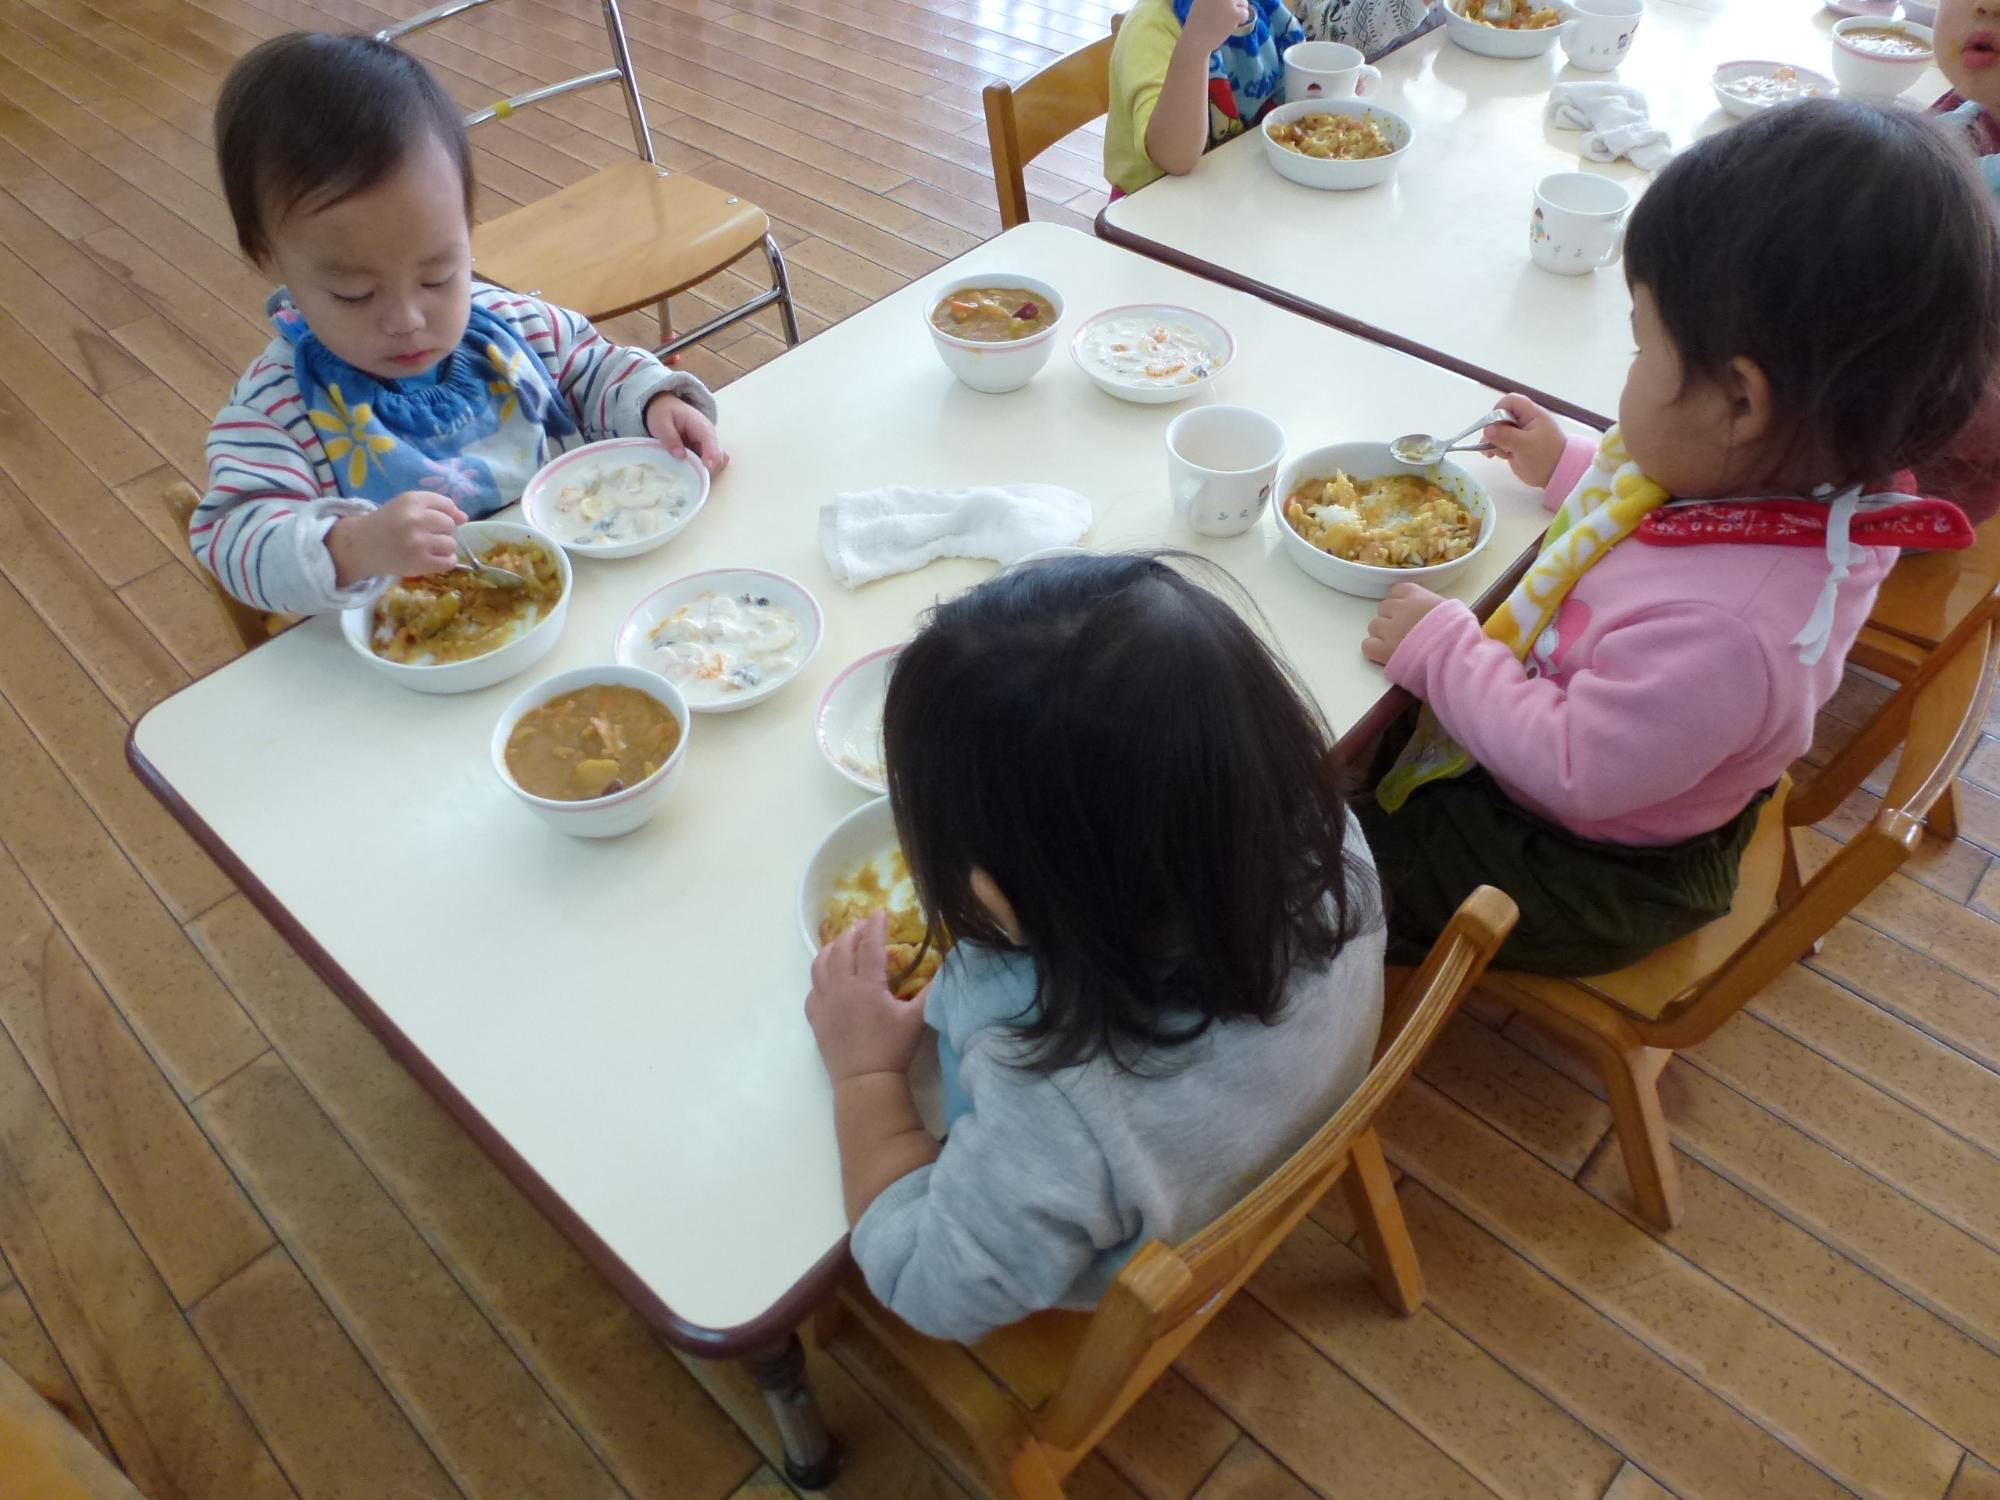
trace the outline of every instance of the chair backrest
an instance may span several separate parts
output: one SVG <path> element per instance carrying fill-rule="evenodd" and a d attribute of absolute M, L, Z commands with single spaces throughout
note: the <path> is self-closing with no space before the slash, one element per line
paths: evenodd
<path fill-rule="evenodd" d="M 612 82 L 620 83 L 639 156 L 652 163 L 656 158 L 617 0 L 599 0 L 614 65 L 505 98 L 465 116 L 465 124 L 469 129 L 496 119 L 503 120 L 517 111 L 566 94 Z M 403 21 L 375 33 L 377 41 L 394 42 L 500 0 L 450 0 Z"/>
<path fill-rule="evenodd" d="M 1680 998 L 1647 1038 L 1652 1045 L 1674 1049 L 1699 1043 L 1800 957 L 1907 859 L 1923 836 L 1925 818 L 1950 785 L 1980 737 L 2000 660 L 2000 588 L 1996 588 L 1925 658 L 1853 746 L 1835 757 L 1785 808 L 1786 830 L 1816 821 L 1841 803 L 1899 742 L 1902 751 L 1877 815 L 1795 892 L 1783 893 L 1771 916 L 1716 970 Z"/>
<path fill-rule="evenodd" d="M 1032 1420 L 1037 1436 L 1055 1448 L 1076 1449 L 1093 1444 L 1126 1404 L 1160 1375 L 1306 1215 L 1346 1169 L 1352 1143 L 1371 1127 L 1510 932 L 1518 914 L 1513 901 L 1492 887 L 1480 887 L 1468 897 L 1423 962 L 1386 1005 L 1376 1061 L 1360 1087 L 1304 1146 L 1219 1219 L 1176 1249 L 1150 1242 L 1122 1270 L 1093 1314 L 1062 1387 Z"/>
<path fill-rule="evenodd" d="M 1030 219 L 1023 168 L 1054 143 L 1108 111 L 1110 58 L 1122 15 L 1113 15 L 1111 35 L 1058 60 L 1018 85 L 992 83 L 982 91 L 1002 227 L 1010 229 Z"/>
<path fill-rule="evenodd" d="M 145 1500 L 144 1496 L 33 1386 L 0 1361 L 0 1474 L 9 1481 L 3 1495 L 30 1500 Z"/>
<path fill-rule="evenodd" d="M 271 617 L 228 594 L 209 570 L 203 566 L 200 570 L 219 609 L 246 649 L 250 649 L 270 639 L 273 633 Z M 192 486 L 184 481 L 177 481 L 168 486 L 162 497 L 162 504 L 176 532 L 185 539 L 188 535 L 193 515 L 201 499 Z"/>

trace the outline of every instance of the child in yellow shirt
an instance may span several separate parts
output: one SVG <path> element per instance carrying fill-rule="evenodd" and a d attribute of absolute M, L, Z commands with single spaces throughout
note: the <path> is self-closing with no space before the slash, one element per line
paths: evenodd
<path fill-rule="evenodd" d="M 1345 42 L 1375 56 L 1422 27 L 1432 0 L 1299 0 L 1307 19 L 1304 26 L 1283 0 L 1137 0 L 1120 27 L 1110 63 L 1110 101 L 1106 129 L 1105 170 L 1117 199 L 1165 175 L 1189 173 L 1206 149 L 1224 142 L 1253 125 L 1281 98 L 1284 53 L 1292 44 L 1305 39 Z"/>

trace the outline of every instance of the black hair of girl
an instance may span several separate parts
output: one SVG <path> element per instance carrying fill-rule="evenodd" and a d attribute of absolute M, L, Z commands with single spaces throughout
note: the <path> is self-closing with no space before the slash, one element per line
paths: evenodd
<path fill-rule="evenodd" d="M 888 690 L 883 728 L 891 809 L 918 895 L 934 924 L 960 940 L 1014 947 L 972 891 L 972 871 L 983 868 L 1011 903 L 1038 974 L 1037 1012 L 1019 1028 L 1026 1066 L 1052 1070 L 1108 1054 L 1121 1066 L 1135 1066 L 1139 1053 L 1186 1043 L 1220 1020 L 1278 1020 L 1292 968 L 1326 964 L 1377 911 L 1372 882 L 1346 849 L 1345 777 L 1322 721 L 1283 663 L 1231 604 L 1187 576 L 1197 559 L 1117 555 L 1051 559 L 1010 570 L 939 606 L 897 660 Z"/>
<path fill-rule="evenodd" d="M 1876 481 L 1939 454 L 1969 421 L 2000 355 L 2000 239 L 1992 197 L 1977 178 L 1968 153 L 1915 111 L 1831 100 L 1806 100 L 1779 107 L 1699 141 L 1666 166 L 1631 214 L 1625 253 L 1628 280 L 1649 290 L 1690 378 L 1719 379 L 1737 356 L 1752 360 L 1768 379 L 1782 443 L 1781 468 L 1813 468 L 1823 483 Z"/>
<path fill-rule="evenodd" d="M 219 173 L 241 249 L 259 265 L 269 253 L 269 227 L 296 209 L 320 210 L 370 188 L 392 173 L 416 144 L 435 138 L 460 168 L 468 223 L 472 216 L 475 183 L 468 134 L 455 103 L 417 59 L 393 45 L 364 36 L 295 32 L 266 40 L 240 58 L 223 81 L 214 116 Z"/>

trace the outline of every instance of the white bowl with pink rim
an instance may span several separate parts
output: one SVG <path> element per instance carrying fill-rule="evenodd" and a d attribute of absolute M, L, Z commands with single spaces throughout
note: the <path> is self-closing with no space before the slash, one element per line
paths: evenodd
<path fill-rule="evenodd" d="M 519 695 L 497 721 L 490 743 L 491 762 L 500 782 L 539 818 L 565 834 L 585 838 L 608 838 L 630 833 L 657 814 L 683 773 L 692 724 L 689 708 L 675 686 L 651 672 L 624 666 L 598 665 L 557 673 Z M 566 693 L 601 685 L 629 687 L 649 696 L 672 712 L 681 730 L 679 743 L 662 766 L 633 786 L 592 799 L 572 801 L 545 798 L 526 791 L 514 778 L 506 763 L 506 750 L 515 728 L 525 714 Z"/>
<path fill-rule="evenodd" d="M 1885 100 L 1898 97 L 1919 81 L 1934 61 L 1934 40 L 1931 28 L 1906 21 L 1856 15 L 1835 24 L 1832 35 L 1832 71 L 1843 95 L 1864 99 Z"/>
<path fill-rule="evenodd" d="M 919 312 L 944 365 L 961 383 L 979 392 L 993 394 L 1010 392 L 1026 385 L 1043 368 L 1052 352 L 1066 306 L 1060 292 L 1040 279 L 1002 270 L 978 271 L 930 283 L 925 289 Z M 975 341 L 951 334 L 933 322 L 933 313 L 955 292 L 986 288 L 1020 290 L 1046 302 L 1055 314 L 1049 325 L 1022 339 L 1000 342 Z"/>
<path fill-rule="evenodd" d="M 863 866 L 874 865 L 877 878 L 891 898 L 915 899 L 907 878 L 892 881 L 895 857 L 901 848 L 888 797 L 882 796 L 864 803 L 833 825 L 810 857 L 799 881 L 797 909 L 801 933 L 808 953 L 816 955 L 821 950 L 820 928 L 835 890 Z"/>
<path fill-rule="evenodd" d="M 763 701 L 797 676 L 815 655 L 824 636 L 824 615 L 816 598 L 798 581 L 765 569 L 734 568 L 706 570 L 676 579 L 640 599 L 622 623 L 614 637 L 614 657 L 620 664 L 659 674 L 678 688 L 692 713 L 736 712 Z"/>
<path fill-rule="evenodd" d="M 557 456 L 536 473 L 522 492 L 522 513 L 531 524 L 555 539 L 571 556 L 607 559 L 635 556 L 661 547 L 686 527 L 705 505 L 710 492 L 710 476 L 705 465 L 693 456 L 677 460 L 663 444 L 648 436 L 605 440 L 580 446 Z M 605 495 L 577 494 L 593 480 L 622 470 L 649 469 L 659 477 L 650 483 L 626 475 L 627 483 Z M 658 499 L 656 505 L 632 506 L 624 496 Z"/>
<path fill-rule="evenodd" d="M 1211 386 L 1236 356 L 1236 343 L 1226 326 L 1211 316 L 1181 305 L 1145 303 L 1113 307 L 1100 311 L 1077 328 L 1069 348 L 1075 364 L 1098 388 L 1121 400 L 1137 404 L 1169 404 L 1183 400 Z"/>
<path fill-rule="evenodd" d="M 1837 92 L 1834 80 L 1814 70 L 1769 59 L 1740 59 L 1719 64 L 1711 76 L 1711 87 L 1721 108 L 1735 118 L 1748 118 L 1781 104 L 1812 97 L 1829 98 Z"/>
<path fill-rule="evenodd" d="M 840 776 L 877 796 L 887 792 L 886 771 L 883 759 L 883 717 L 890 674 L 907 641 L 867 653 L 842 669 L 823 691 L 815 717 L 815 738 L 821 754 Z"/>
<path fill-rule="evenodd" d="M 1342 99 L 1312 99 L 1286 103 L 1270 111 L 1259 125 L 1266 157 L 1278 174 L 1302 186 L 1319 190 L 1350 191 L 1374 187 L 1393 178 L 1415 137 L 1414 127 L 1408 119 L 1367 99 Z M 1312 114 L 1344 115 L 1372 121 L 1392 149 L 1382 156 L 1363 158 L 1311 157 L 1280 144 L 1271 134 L 1272 128 Z"/>

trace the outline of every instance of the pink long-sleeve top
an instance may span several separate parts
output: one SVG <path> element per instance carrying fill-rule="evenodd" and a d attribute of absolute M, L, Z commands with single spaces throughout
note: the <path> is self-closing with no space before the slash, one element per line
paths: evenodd
<path fill-rule="evenodd" d="M 1838 684 L 1846 656 L 1898 551 L 1893 548 L 1861 548 L 1838 592 L 1831 637 L 1817 664 L 1803 665 L 1792 641 L 1814 609 L 1829 573 L 1821 548 L 1754 544 L 1652 546 L 1628 537 L 1577 581 L 1523 662 L 1488 635 L 1466 605 L 1452 600 L 1432 610 L 1406 637 L 1387 664 L 1388 677 L 1428 703 L 1444 726 L 1517 802 L 1586 838 L 1639 846 L 1669 845 L 1718 828 L 1735 816 L 1810 746 L 1816 713 Z M 1592 464 L 1594 441 L 1573 438 L 1544 495 L 1545 505 L 1559 505 Z"/>

